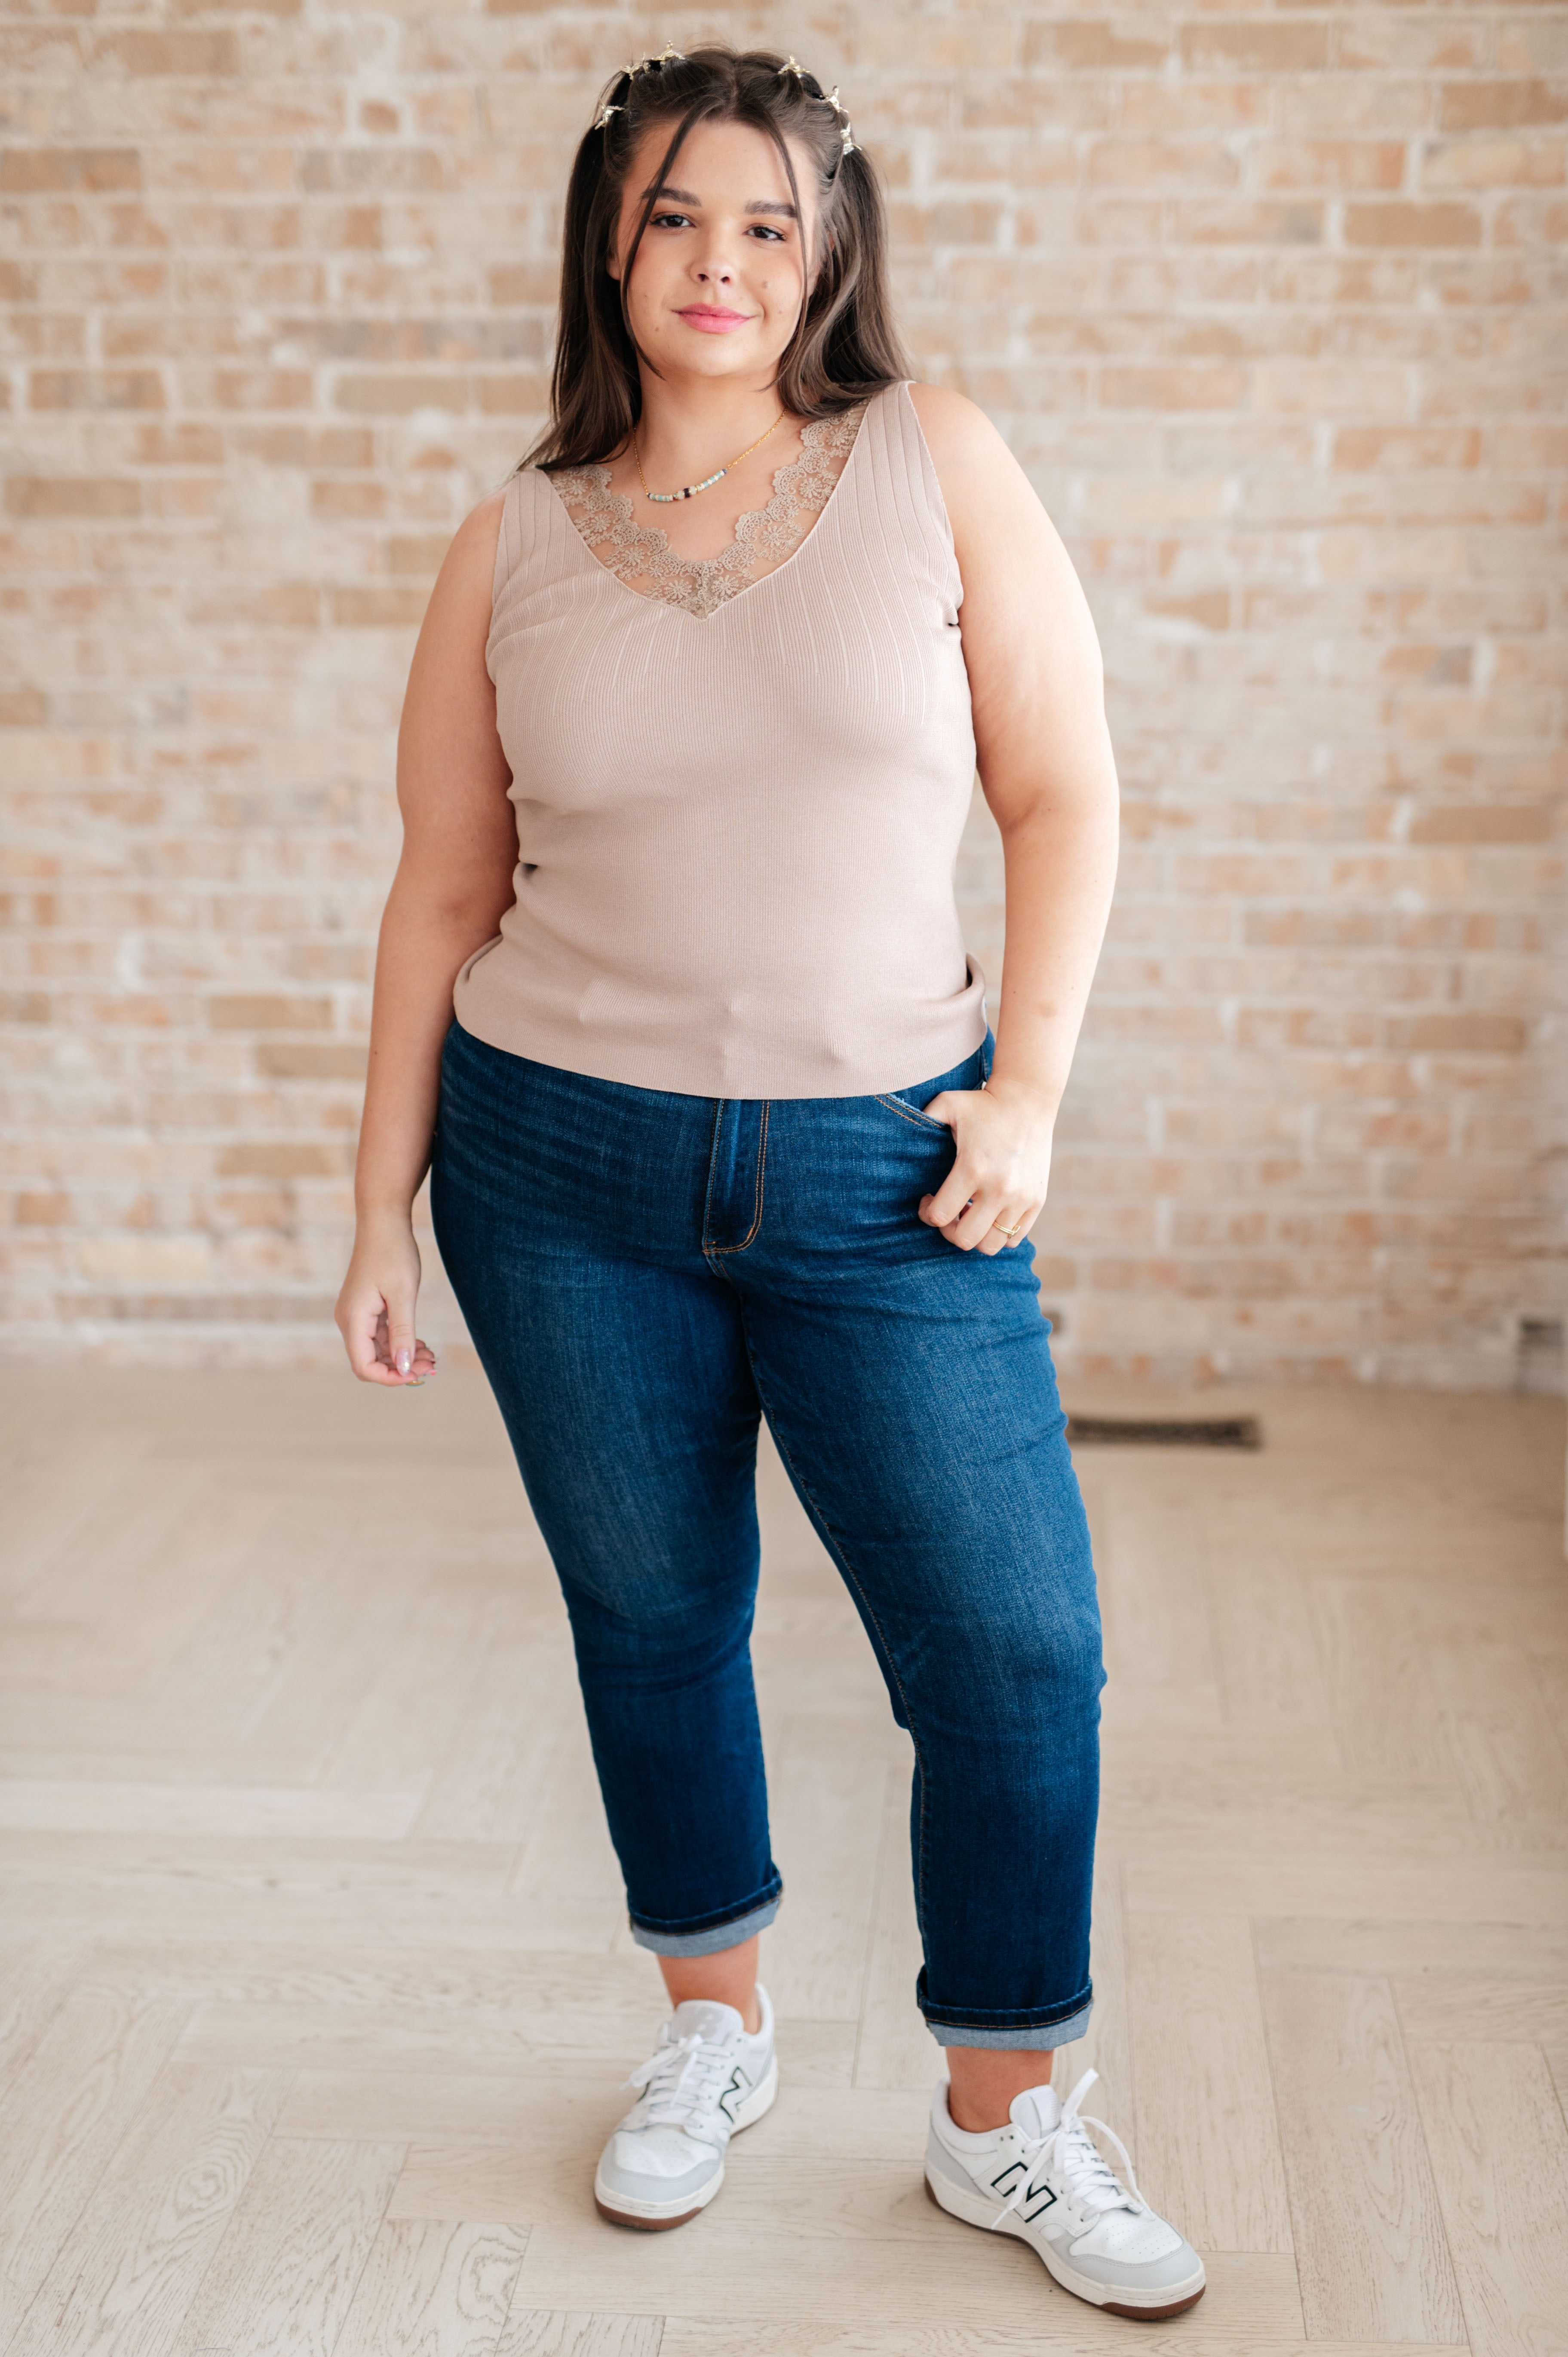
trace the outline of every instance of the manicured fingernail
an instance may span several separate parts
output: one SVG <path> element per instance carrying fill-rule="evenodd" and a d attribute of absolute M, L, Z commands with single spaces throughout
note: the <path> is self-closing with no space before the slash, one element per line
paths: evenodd
<path fill-rule="evenodd" d="M 396 1352 L 395 1364 L 397 1372 L 401 1375 L 406 1375 L 411 1372 L 413 1361 L 412 1352 L 406 1348 Z"/>

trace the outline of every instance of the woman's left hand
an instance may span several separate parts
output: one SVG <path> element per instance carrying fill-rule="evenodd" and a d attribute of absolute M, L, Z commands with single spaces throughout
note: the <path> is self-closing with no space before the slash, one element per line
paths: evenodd
<path fill-rule="evenodd" d="M 977 1249 L 986 1257 L 1021 1242 L 1045 1206 L 1056 1109 L 1039 1097 L 993 1081 L 982 1091 L 944 1091 L 923 1107 L 928 1115 L 950 1125 L 957 1146 L 952 1168 L 936 1193 L 920 1199 L 919 1216 L 961 1250 Z"/>

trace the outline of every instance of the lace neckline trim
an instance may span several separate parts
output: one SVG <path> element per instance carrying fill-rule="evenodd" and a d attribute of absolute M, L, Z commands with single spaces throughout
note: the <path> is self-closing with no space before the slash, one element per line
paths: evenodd
<path fill-rule="evenodd" d="M 633 591 L 704 619 L 754 582 L 782 567 L 809 537 L 847 465 L 869 403 L 863 401 L 838 415 L 802 425 L 800 456 L 775 470 L 770 496 L 763 506 L 740 515 L 733 542 L 714 559 L 690 558 L 671 550 L 664 529 L 638 523 L 630 498 L 610 489 L 610 468 L 598 462 L 560 470 L 548 477 L 580 536 L 603 567 Z"/>

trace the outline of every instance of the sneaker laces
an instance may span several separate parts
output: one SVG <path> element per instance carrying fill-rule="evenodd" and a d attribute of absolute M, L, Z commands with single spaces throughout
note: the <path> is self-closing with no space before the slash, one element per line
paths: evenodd
<path fill-rule="evenodd" d="M 631 2073 L 624 2085 L 642 2092 L 638 2109 L 643 2113 L 643 2125 L 685 2126 L 693 2115 L 716 2113 L 722 2084 L 734 2061 L 728 2047 L 693 2031 L 675 2040 L 664 2026 L 656 2052 Z"/>
<path fill-rule="evenodd" d="M 1146 2212 L 1150 2206 L 1138 2190 L 1127 2148 L 1104 2121 L 1079 2113 L 1079 2103 L 1099 2073 L 1091 2068 L 1085 2073 L 1062 2105 L 1058 2126 L 1044 2136 L 1033 2136 L 1020 2127 L 1024 2164 L 1013 2192 L 989 2225 L 993 2231 L 1024 2201 L 1033 2183 L 1037 2162 L 1060 2171 L 1080 2208 L 1098 2216 L 1122 2206 Z M 1125 2169 L 1127 2184 L 1123 2185 L 1100 2152 L 1087 2130 L 1097 2127 L 1115 2147 Z"/>

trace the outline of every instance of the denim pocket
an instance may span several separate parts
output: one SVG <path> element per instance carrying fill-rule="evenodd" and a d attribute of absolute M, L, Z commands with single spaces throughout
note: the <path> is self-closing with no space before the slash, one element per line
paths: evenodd
<path fill-rule="evenodd" d="M 920 1108 L 909 1103 L 897 1092 L 876 1093 L 875 1102 L 897 1116 L 919 1128 L 943 1135 L 950 1139 L 953 1134 L 949 1125 L 929 1115 Z"/>
<path fill-rule="evenodd" d="M 926 1081 L 910 1084 L 909 1090 L 875 1092 L 873 1102 L 911 1125 L 952 1138 L 951 1126 L 927 1113 L 921 1103 L 911 1101 L 915 1094 L 929 1102 L 947 1092 L 972 1092 L 984 1085 L 989 1077 L 993 1042 L 989 1028 L 981 1047 L 954 1068 Z"/>

